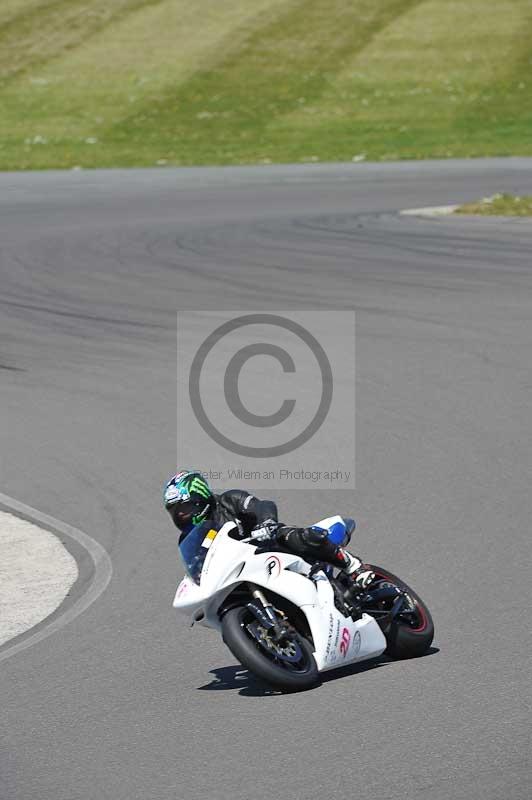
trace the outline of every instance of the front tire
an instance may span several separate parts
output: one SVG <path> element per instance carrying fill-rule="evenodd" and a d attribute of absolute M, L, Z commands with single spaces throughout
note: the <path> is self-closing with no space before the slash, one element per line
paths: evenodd
<path fill-rule="evenodd" d="M 232 653 L 242 665 L 274 688 L 287 692 L 295 692 L 309 689 L 319 684 L 319 674 L 310 643 L 302 636 L 294 631 L 290 636 L 287 646 L 292 648 L 293 654 L 290 660 L 283 660 L 283 656 L 276 654 L 275 650 L 269 645 L 266 637 L 257 636 L 257 620 L 245 606 L 229 609 L 222 619 L 222 635 L 224 641 Z"/>
<path fill-rule="evenodd" d="M 394 585 L 408 596 L 413 610 L 409 615 L 400 615 L 383 630 L 387 643 L 386 654 L 394 659 L 404 659 L 413 658 L 425 655 L 431 646 L 434 635 L 434 626 L 430 612 L 422 600 L 404 581 L 381 567 L 368 564 L 368 568 L 375 572 L 377 580 L 388 582 Z"/>

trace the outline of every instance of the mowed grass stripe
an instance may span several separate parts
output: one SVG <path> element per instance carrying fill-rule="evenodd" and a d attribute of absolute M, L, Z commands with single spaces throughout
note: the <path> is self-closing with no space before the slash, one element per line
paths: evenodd
<path fill-rule="evenodd" d="M 0 26 L 2 26 L 11 19 L 22 14 L 35 11 L 37 9 L 41 6 L 45 5 L 50 0 L 2 0 L 0 7 Z"/>
<path fill-rule="evenodd" d="M 169 91 L 157 104 L 151 102 L 108 132 L 114 140 L 135 141 L 141 146 L 151 139 L 162 143 L 168 158 L 188 164 L 196 162 L 200 152 L 202 163 L 231 163 L 235 161 L 256 160 L 271 153 L 269 130 L 278 118 L 290 113 L 303 100 L 318 100 L 348 59 L 399 15 L 418 4 L 422 0 L 350 0 L 296 0 L 286 4 L 280 14 L 245 39 L 239 50 L 205 69 L 198 70 L 185 85 Z"/>
<path fill-rule="evenodd" d="M 78 46 L 117 19 L 126 14 L 131 13 L 145 6 L 157 3 L 160 0 L 89 0 L 50 0 L 36 4 L 20 3 L 20 10 L 0 25 L 0 81 L 4 81 L 31 67 L 61 55 L 65 50 Z"/>
<path fill-rule="evenodd" d="M 42 1 L 37 6 L 52 9 L 24 31 L 30 40 L 26 64 L 0 86 L 0 169 L 50 167 L 236 163 L 532 154 L 532 0 L 295 0 L 154 0 L 146 2 L 127 0 L 90 0 L 97 25 L 76 34 L 64 19 L 56 31 L 51 21 L 63 2 L 72 14 L 89 7 L 89 0 Z M 53 29 L 52 42 L 42 46 L 42 31 Z M 35 0 L 19 0 L 19 6 L 35 10 Z M 12 22 L 17 0 L 6 0 Z"/>
<path fill-rule="evenodd" d="M 454 121 L 454 132 L 459 141 L 468 141 L 472 154 L 482 153 L 482 146 L 491 154 L 498 155 L 513 153 L 532 154 L 532 0 L 505 0 L 500 12 L 499 28 L 491 40 L 491 47 L 486 51 L 494 55 L 490 68 L 490 78 L 485 77 L 483 83 L 475 84 L 470 102 L 458 103 Z M 512 36 L 501 36 L 501 31 L 507 30 L 512 25 Z M 508 15 L 505 21 L 502 13 L 505 8 Z"/>
<path fill-rule="evenodd" d="M 497 4 L 479 0 L 427 0 L 397 18 L 353 57 L 322 96 L 319 104 L 307 103 L 287 118 L 279 120 L 278 139 L 287 141 L 297 134 L 307 150 L 322 158 L 327 147 L 327 158 L 343 160 L 357 155 L 375 159 L 500 155 L 516 153 L 532 154 L 532 82 L 529 78 L 532 64 L 532 0 L 501 0 Z"/>
<path fill-rule="evenodd" d="M 101 132 L 117 119 L 126 118 L 137 105 L 157 102 L 170 86 L 175 87 L 188 78 L 199 66 L 224 57 L 230 48 L 238 48 L 242 38 L 256 25 L 262 25 L 270 11 L 284 4 L 284 0 L 226 0 L 223 5 L 217 0 L 163 0 L 118 19 L 74 48 L 66 50 L 11 81 L 0 90 L 0 167 L 39 168 L 52 165 L 99 164 L 113 165 L 138 163 L 139 154 L 132 148 L 127 153 L 115 151 Z M 148 163 L 158 160 L 156 151 Z"/>

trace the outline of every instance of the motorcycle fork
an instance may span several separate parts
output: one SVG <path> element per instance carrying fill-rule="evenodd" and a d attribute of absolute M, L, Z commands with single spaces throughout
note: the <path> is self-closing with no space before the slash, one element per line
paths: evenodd
<path fill-rule="evenodd" d="M 261 624 L 269 630 L 270 634 L 275 641 L 280 641 L 286 633 L 286 629 L 283 623 L 280 622 L 274 608 L 260 589 L 252 584 L 248 584 L 252 595 L 256 603 L 248 603 L 247 606 Z"/>

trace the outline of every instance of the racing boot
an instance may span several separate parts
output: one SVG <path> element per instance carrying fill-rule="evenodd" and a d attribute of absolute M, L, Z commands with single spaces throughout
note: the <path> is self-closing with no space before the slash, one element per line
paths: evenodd
<path fill-rule="evenodd" d="M 346 574 L 350 576 L 352 584 L 361 590 L 365 590 L 375 578 L 375 574 L 373 571 L 366 569 L 362 562 L 358 558 L 342 548 L 338 548 L 337 558 L 337 562 L 343 561 L 343 566 L 336 562 L 335 565 L 340 567 Z"/>
<path fill-rule="evenodd" d="M 375 577 L 375 573 L 365 567 L 359 559 L 343 549 L 339 556 L 345 560 L 345 565 L 342 569 L 345 577 L 343 583 L 346 588 L 343 594 L 343 601 L 352 612 L 353 619 L 360 618 L 362 613 L 363 597 L 367 589 Z"/>

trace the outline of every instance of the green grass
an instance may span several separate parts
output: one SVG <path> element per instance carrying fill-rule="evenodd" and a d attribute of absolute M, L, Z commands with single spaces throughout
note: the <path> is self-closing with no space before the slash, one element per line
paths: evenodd
<path fill-rule="evenodd" d="M 150 165 L 159 164 L 221 164 L 532 154 L 532 0 L 231 0 L 35 0 L 3 0 L 0 9 L 0 169 Z"/>
<path fill-rule="evenodd" d="M 497 194 L 492 197 L 485 198 L 476 203 L 465 204 L 456 209 L 455 213 L 464 214 L 469 214 L 489 216 L 532 216 L 532 196 L 515 196 L 507 194 Z"/>

